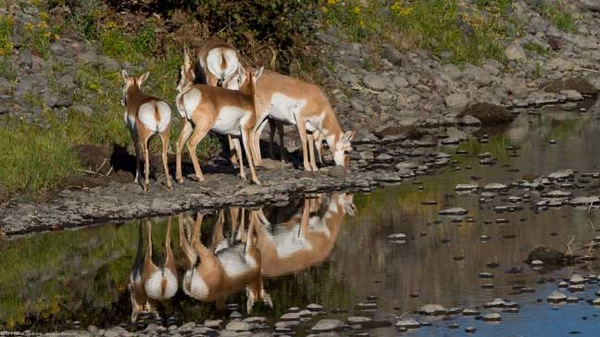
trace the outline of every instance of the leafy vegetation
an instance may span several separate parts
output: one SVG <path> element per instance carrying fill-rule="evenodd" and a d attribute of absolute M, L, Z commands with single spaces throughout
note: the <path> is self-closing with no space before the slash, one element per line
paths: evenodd
<path fill-rule="evenodd" d="M 357 41 L 371 40 L 392 43 L 403 50 L 410 50 L 418 48 L 429 50 L 438 56 L 447 55 L 448 62 L 455 63 L 467 62 L 476 63 L 487 58 L 503 60 L 503 44 L 508 36 L 520 33 L 521 28 L 506 15 L 511 9 L 512 0 L 476 0 L 476 7 L 464 7 L 457 0 L 401 1 L 371 1 L 367 2 L 355 0 L 346 1 L 328 0 L 323 9 L 327 23 L 340 29 L 351 39 Z"/>
<path fill-rule="evenodd" d="M 541 7 L 541 14 L 545 17 L 555 26 L 563 31 L 570 32 L 575 30 L 575 17 L 566 7 L 565 3 L 559 0 L 553 3 L 548 2 L 544 2 Z"/>
<path fill-rule="evenodd" d="M 17 128 L 9 130 L 5 128 L 0 128 L 0 176 L 0 182 L 8 192 L 21 192 L 30 193 L 48 190 L 54 187 L 64 177 L 74 173 L 79 166 L 77 155 L 71 149 L 69 142 L 65 137 L 60 137 L 52 133 L 46 132 L 38 127 L 24 124 Z"/>

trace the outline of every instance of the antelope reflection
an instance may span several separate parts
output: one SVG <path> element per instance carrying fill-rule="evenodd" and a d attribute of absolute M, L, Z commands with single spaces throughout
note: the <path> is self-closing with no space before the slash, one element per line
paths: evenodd
<path fill-rule="evenodd" d="M 262 226 L 256 226 L 257 238 L 257 245 L 260 252 L 262 263 L 262 274 L 267 277 L 275 277 L 299 271 L 322 262 L 329 256 L 337 238 L 341 225 L 346 214 L 353 216 L 355 212 L 352 194 L 340 193 L 334 193 L 329 196 L 319 195 L 315 198 L 305 199 L 299 211 L 281 223 L 272 224 L 262 211 L 258 213 Z M 278 215 L 271 214 L 271 218 Z"/>
<path fill-rule="evenodd" d="M 272 300 L 263 287 L 263 282 L 261 272 L 261 255 L 256 246 L 255 230 L 259 223 L 257 211 L 249 211 L 249 225 L 245 233 L 245 209 L 232 208 L 229 212 L 231 219 L 231 235 L 225 238 L 223 228 L 225 221 L 224 211 L 220 211 L 213 231 L 211 249 L 207 248 L 200 240 L 202 223 L 204 218 L 203 213 L 197 213 L 191 234 L 187 225 L 187 236 L 184 227 L 183 214 L 179 219 L 179 234 L 181 246 L 186 259 L 186 271 L 183 278 L 182 287 L 185 293 L 192 298 L 203 301 L 214 301 L 245 288 L 247 296 L 247 311 L 251 312 L 255 302 L 259 300 L 272 307 Z"/>
<path fill-rule="evenodd" d="M 152 252 L 153 248 L 152 243 L 152 224 L 149 220 L 144 222 L 147 232 L 147 244 L 146 253 L 143 252 L 143 234 L 141 220 L 139 224 L 138 235 L 138 244 L 136 258 L 130 277 L 129 285 L 132 307 L 131 321 L 135 323 L 140 313 L 147 313 L 152 314 L 155 318 L 160 318 L 155 306 L 155 302 L 169 299 L 176 294 L 178 287 L 177 271 L 173 254 L 170 235 L 172 218 L 169 216 L 165 237 L 164 262 L 159 266 L 154 262 Z"/>

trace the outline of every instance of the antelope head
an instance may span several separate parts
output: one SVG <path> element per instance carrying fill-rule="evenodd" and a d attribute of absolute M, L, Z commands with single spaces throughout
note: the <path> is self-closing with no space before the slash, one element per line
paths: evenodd
<path fill-rule="evenodd" d="M 185 89 L 194 84 L 195 78 L 196 76 L 191 59 L 190 58 L 188 49 L 184 47 L 184 63 L 181 67 L 179 76 L 179 80 L 176 89 L 179 93 L 183 92 Z"/>
<path fill-rule="evenodd" d="M 336 165 L 342 166 L 347 169 L 349 162 L 349 157 L 348 152 L 352 149 L 351 145 L 351 141 L 355 135 L 355 131 L 348 131 L 343 133 L 341 139 L 335 139 L 332 145 L 328 140 L 328 142 L 333 153 L 333 158 Z"/>
<path fill-rule="evenodd" d="M 127 72 L 124 68 L 121 73 L 124 81 L 123 92 L 121 103 L 124 106 L 126 106 L 128 101 L 128 97 L 132 94 L 136 92 L 140 92 L 142 84 L 145 82 L 149 75 L 149 71 L 138 77 L 129 77 Z"/>

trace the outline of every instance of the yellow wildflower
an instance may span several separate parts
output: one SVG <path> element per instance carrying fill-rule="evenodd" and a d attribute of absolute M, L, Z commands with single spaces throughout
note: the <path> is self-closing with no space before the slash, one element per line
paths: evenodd
<path fill-rule="evenodd" d="M 339 0 L 328 0 L 328 5 L 336 5 L 334 4 L 338 3 Z"/>
<path fill-rule="evenodd" d="M 106 26 L 108 28 L 114 28 L 116 27 L 116 23 L 113 21 L 109 21 Z"/>
<path fill-rule="evenodd" d="M 40 15 L 40 20 L 45 21 L 47 21 L 49 17 L 49 14 L 46 12 L 40 12 L 39 17 Z"/>
<path fill-rule="evenodd" d="M 361 8 L 359 6 L 355 6 L 353 9 L 353 12 L 356 14 L 360 14 L 361 12 Z"/>

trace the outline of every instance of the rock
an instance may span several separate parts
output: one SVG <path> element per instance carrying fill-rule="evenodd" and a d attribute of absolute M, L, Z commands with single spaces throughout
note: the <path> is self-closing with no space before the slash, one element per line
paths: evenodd
<path fill-rule="evenodd" d="M 414 319 L 412 318 L 405 318 L 400 320 L 394 325 L 397 327 L 402 327 L 408 329 L 415 329 L 420 327 L 420 323 Z"/>
<path fill-rule="evenodd" d="M 76 104 L 71 107 L 71 108 L 73 111 L 77 113 L 88 117 L 92 117 L 94 113 L 93 109 L 88 106 L 80 104 Z"/>
<path fill-rule="evenodd" d="M 525 261 L 528 264 L 535 260 L 539 260 L 544 262 L 545 264 L 552 265 L 564 265 L 566 261 L 566 255 L 563 253 L 551 248 L 540 246 L 542 247 L 537 247 L 530 253 Z"/>
<path fill-rule="evenodd" d="M 462 76 L 463 74 L 462 72 L 456 65 L 452 64 L 447 64 L 445 65 L 444 65 L 441 71 L 452 80 L 455 81 L 459 80 Z"/>
<path fill-rule="evenodd" d="M 498 313 L 489 313 L 484 315 L 483 315 L 482 319 L 485 321 L 492 322 L 497 322 L 502 320 L 501 315 Z"/>
<path fill-rule="evenodd" d="M 578 92 L 574 90 L 562 90 L 561 89 L 560 94 L 565 96 L 567 100 L 573 101 L 577 101 L 582 100 L 584 99 L 581 93 Z"/>
<path fill-rule="evenodd" d="M 324 309 L 325 308 L 321 305 L 313 303 L 307 305 L 306 309 L 307 309 L 314 312 L 323 311 Z"/>
<path fill-rule="evenodd" d="M 545 85 L 539 89 L 552 93 L 559 93 L 564 90 L 573 90 L 578 92 L 583 95 L 588 96 L 593 96 L 597 94 L 598 90 L 586 79 L 582 77 L 577 77 L 573 78 L 552 81 Z"/>
<path fill-rule="evenodd" d="M 461 93 L 455 93 L 445 97 L 445 103 L 447 107 L 451 109 L 456 111 L 460 111 L 464 110 L 467 105 L 469 104 L 469 100 L 467 96 L 465 94 Z"/>
<path fill-rule="evenodd" d="M 344 322 L 341 321 L 336 319 L 321 319 L 321 320 L 317 322 L 318 323 L 311 328 L 312 331 L 321 332 L 331 331 L 342 328 L 344 326 Z"/>
<path fill-rule="evenodd" d="M 596 196 L 590 196 L 584 197 L 586 196 L 579 196 L 581 197 L 576 197 L 570 200 L 569 203 L 574 206 L 589 206 L 595 204 L 599 204 L 600 202 L 600 197 Z"/>
<path fill-rule="evenodd" d="M 49 47 L 50 51 L 54 54 L 58 56 L 61 56 L 65 54 L 66 50 L 63 44 L 57 41 L 52 43 L 51 44 Z"/>
<path fill-rule="evenodd" d="M 346 319 L 348 324 L 351 325 L 357 325 L 372 321 L 372 318 L 361 316 L 351 316 Z"/>
<path fill-rule="evenodd" d="M 405 61 L 404 62 L 404 57 L 402 53 L 394 46 L 390 44 L 387 44 L 383 45 L 383 50 L 382 57 L 386 59 L 394 65 L 397 66 L 402 66 Z"/>
<path fill-rule="evenodd" d="M 465 209 L 461 207 L 454 207 L 456 208 L 452 208 L 441 210 L 437 213 L 440 215 L 464 215 L 468 213 L 468 210 Z"/>
<path fill-rule="evenodd" d="M 505 107 L 485 102 L 475 103 L 470 105 L 466 108 L 460 113 L 459 112 L 459 117 L 467 115 L 472 116 L 476 118 L 480 121 L 482 126 L 493 126 L 512 122 L 514 118 L 512 115 Z"/>
<path fill-rule="evenodd" d="M 477 118 L 473 116 L 466 114 L 459 119 L 459 125 L 464 126 L 481 126 L 482 124 L 482 122 Z"/>
<path fill-rule="evenodd" d="M 583 284 L 585 281 L 584 277 L 578 274 L 574 274 L 570 277 L 569 282 L 571 284 Z"/>
<path fill-rule="evenodd" d="M 472 182 L 470 183 L 462 184 L 458 184 L 455 186 L 455 190 L 457 191 L 464 192 L 469 191 L 467 192 L 472 192 L 476 191 L 479 187 L 479 186 L 476 182 Z"/>
<path fill-rule="evenodd" d="M 443 315 L 447 313 L 447 309 L 444 307 L 440 305 L 436 304 L 427 304 L 425 305 L 424 305 L 418 310 L 419 314 L 426 315 Z"/>
<path fill-rule="evenodd" d="M 490 183 L 486 185 L 483 188 L 484 191 L 492 191 L 496 192 L 500 191 L 504 191 L 508 190 L 509 187 L 507 185 L 499 183 Z"/>
<path fill-rule="evenodd" d="M 251 324 L 247 323 L 249 322 L 234 320 L 226 324 L 225 328 L 226 330 L 239 332 L 242 331 L 250 331 L 252 328 Z"/>
<path fill-rule="evenodd" d="M 579 0 L 579 6 L 584 9 L 589 11 L 600 12 L 600 2 L 597 0 Z"/>
<path fill-rule="evenodd" d="M 562 302 L 567 300 L 567 295 L 557 290 L 555 290 L 547 297 L 547 301 L 553 303 L 557 303 Z"/>
<path fill-rule="evenodd" d="M 384 77 L 380 75 L 373 73 L 368 73 L 363 77 L 362 81 L 364 85 L 368 88 L 372 90 L 379 91 L 383 91 L 387 89 L 388 85 L 388 80 Z"/>
<path fill-rule="evenodd" d="M 4 77 L 0 77 L 0 95 L 5 95 L 9 94 L 11 89 L 11 85 L 9 81 L 5 78 Z"/>
<path fill-rule="evenodd" d="M 463 77 L 469 80 L 474 81 L 481 86 L 487 86 L 491 84 L 493 79 L 488 72 L 481 68 L 473 65 L 469 65 L 464 69 L 463 73 Z"/>
<path fill-rule="evenodd" d="M 509 61 L 525 61 L 527 58 L 525 51 L 521 45 L 518 40 L 514 40 L 506 47 L 504 52 L 506 57 Z"/>

